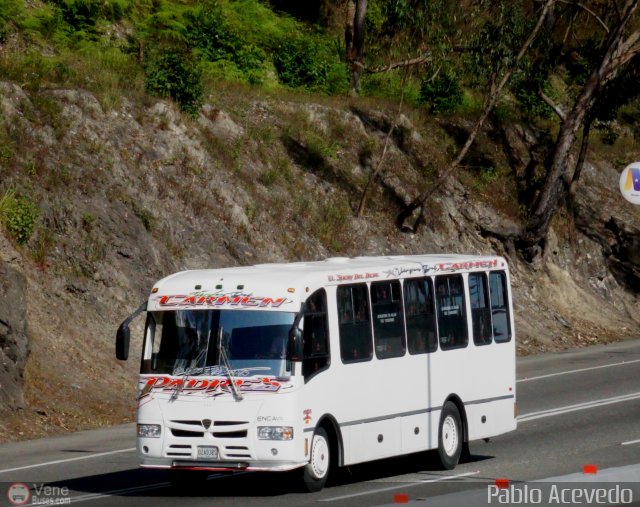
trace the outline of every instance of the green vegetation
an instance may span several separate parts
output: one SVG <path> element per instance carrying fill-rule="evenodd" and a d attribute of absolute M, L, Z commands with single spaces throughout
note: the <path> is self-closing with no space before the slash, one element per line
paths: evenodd
<path fill-rule="evenodd" d="M 203 92 L 200 69 L 189 53 L 181 53 L 176 51 L 158 55 L 148 68 L 146 82 L 147 90 L 154 95 L 172 98 L 184 112 L 196 117 L 203 103 Z"/>
<path fill-rule="evenodd" d="M 445 73 L 438 76 L 434 79 L 430 79 L 423 81 L 420 92 L 420 100 L 427 105 L 428 109 L 433 113 L 440 113 L 453 111 L 462 104 L 464 93 L 459 81 L 453 73 Z"/>
<path fill-rule="evenodd" d="M 15 240 L 18 244 L 23 245 L 29 240 L 34 230 L 35 224 L 40 212 L 38 206 L 26 195 L 17 194 L 15 190 L 8 190 L 0 199 L 0 222 L 2 222 L 8 232 Z"/>

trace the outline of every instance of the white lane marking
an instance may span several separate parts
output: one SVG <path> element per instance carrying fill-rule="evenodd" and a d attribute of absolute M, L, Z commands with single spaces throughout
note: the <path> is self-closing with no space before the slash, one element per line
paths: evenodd
<path fill-rule="evenodd" d="M 30 465 L 6 469 L 0 470 L 0 473 L 9 472 L 39 467 L 82 460 L 91 459 L 104 456 L 116 454 L 120 453 L 131 452 L 136 450 L 136 448 L 127 448 L 129 449 L 124 449 L 106 452 L 98 453 L 77 457 L 46 462 Z"/>
<path fill-rule="evenodd" d="M 640 439 L 638 440 L 629 441 L 621 443 L 621 445 L 630 445 L 638 443 L 640 443 Z"/>
<path fill-rule="evenodd" d="M 439 482 L 451 479 L 455 479 L 465 477 L 476 475 L 480 473 L 480 471 L 471 472 L 441 477 L 433 479 L 428 479 L 402 485 L 383 488 L 357 493 L 335 497 L 317 500 L 321 502 L 327 502 L 362 496 L 369 495 L 392 490 L 403 489 L 429 483 Z"/>
<path fill-rule="evenodd" d="M 640 398 L 640 392 L 588 402 L 545 410 L 541 411 L 524 414 L 518 417 L 518 422 L 523 422 L 577 411 L 628 401 Z"/>
<path fill-rule="evenodd" d="M 578 369 L 566 371 L 543 375 L 539 376 L 520 379 L 516 381 L 518 383 L 525 382 L 552 377 L 569 374 L 600 369 L 605 368 L 617 366 L 622 366 L 626 365 L 640 362 L 640 359 L 636 359 L 638 360 L 625 361 L 609 364 L 597 366 Z"/>

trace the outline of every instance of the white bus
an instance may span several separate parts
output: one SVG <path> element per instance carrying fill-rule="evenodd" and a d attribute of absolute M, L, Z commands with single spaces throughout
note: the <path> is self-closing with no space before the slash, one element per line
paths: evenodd
<path fill-rule="evenodd" d="M 130 320 L 141 311 L 147 311 L 139 384 L 137 423 L 137 447 L 142 467 L 168 469 L 178 476 L 199 471 L 282 471 L 300 468 L 307 489 L 314 492 L 322 488 L 332 468 L 437 448 L 443 468 L 453 469 L 469 441 L 487 438 L 515 430 L 515 338 L 508 266 L 503 258 L 491 256 L 442 255 L 336 258 L 318 262 L 262 265 L 221 269 L 184 271 L 158 281 L 148 300 L 118 328 L 115 353 L 120 360 L 128 357 Z"/>

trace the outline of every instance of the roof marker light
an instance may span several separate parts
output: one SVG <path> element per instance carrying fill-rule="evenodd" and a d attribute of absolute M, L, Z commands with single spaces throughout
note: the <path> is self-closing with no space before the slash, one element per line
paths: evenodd
<path fill-rule="evenodd" d="M 295 288 L 289 288 L 286 290 L 290 293 L 294 293 L 295 292 Z"/>
<path fill-rule="evenodd" d="M 152 288 L 151 293 L 153 294 L 157 293 L 159 289 L 157 287 L 153 287 L 155 288 Z"/>

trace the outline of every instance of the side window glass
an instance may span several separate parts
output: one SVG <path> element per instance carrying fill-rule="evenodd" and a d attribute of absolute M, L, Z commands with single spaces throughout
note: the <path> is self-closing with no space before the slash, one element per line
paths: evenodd
<path fill-rule="evenodd" d="M 471 273 L 468 278 L 473 334 L 474 343 L 477 345 L 485 345 L 492 343 L 492 334 L 491 311 L 489 305 L 489 300 L 486 274 L 482 273 Z"/>
<path fill-rule="evenodd" d="M 375 282 L 371 284 L 371 298 L 376 357 L 382 359 L 404 356 L 406 349 L 404 331 L 404 321 L 400 282 L 396 281 Z"/>
<path fill-rule="evenodd" d="M 303 348 L 304 358 L 302 366 L 303 376 L 307 379 L 319 372 L 328 368 L 330 363 L 329 343 L 327 313 L 326 294 L 325 289 L 320 289 L 314 293 L 307 299 L 304 317 L 303 340 Z"/>
<path fill-rule="evenodd" d="M 509 308 L 509 304 L 506 275 L 504 272 L 491 272 L 489 277 L 491 308 L 493 327 L 494 340 L 499 343 L 508 342 L 511 340 L 511 334 Z"/>
<path fill-rule="evenodd" d="M 437 309 L 437 316 L 440 344 L 441 349 L 445 350 L 466 347 L 468 343 L 468 333 L 465 306 L 464 287 L 462 275 L 448 275 L 446 276 L 437 276 L 435 282 Z"/>
<path fill-rule="evenodd" d="M 365 283 L 356 285 L 340 286 L 337 289 L 337 300 L 340 338 L 341 358 L 344 363 L 367 361 L 372 358 L 373 351 L 368 296 L 368 289 Z"/>
<path fill-rule="evenodd" d="M 410 354 L 418 354 L 437 351 L 437 334 L 432 280 L 428 278 L 423 279 L 407 279 L 404 283 L 404 296 L 406 316 L 408 349 Z"/>

